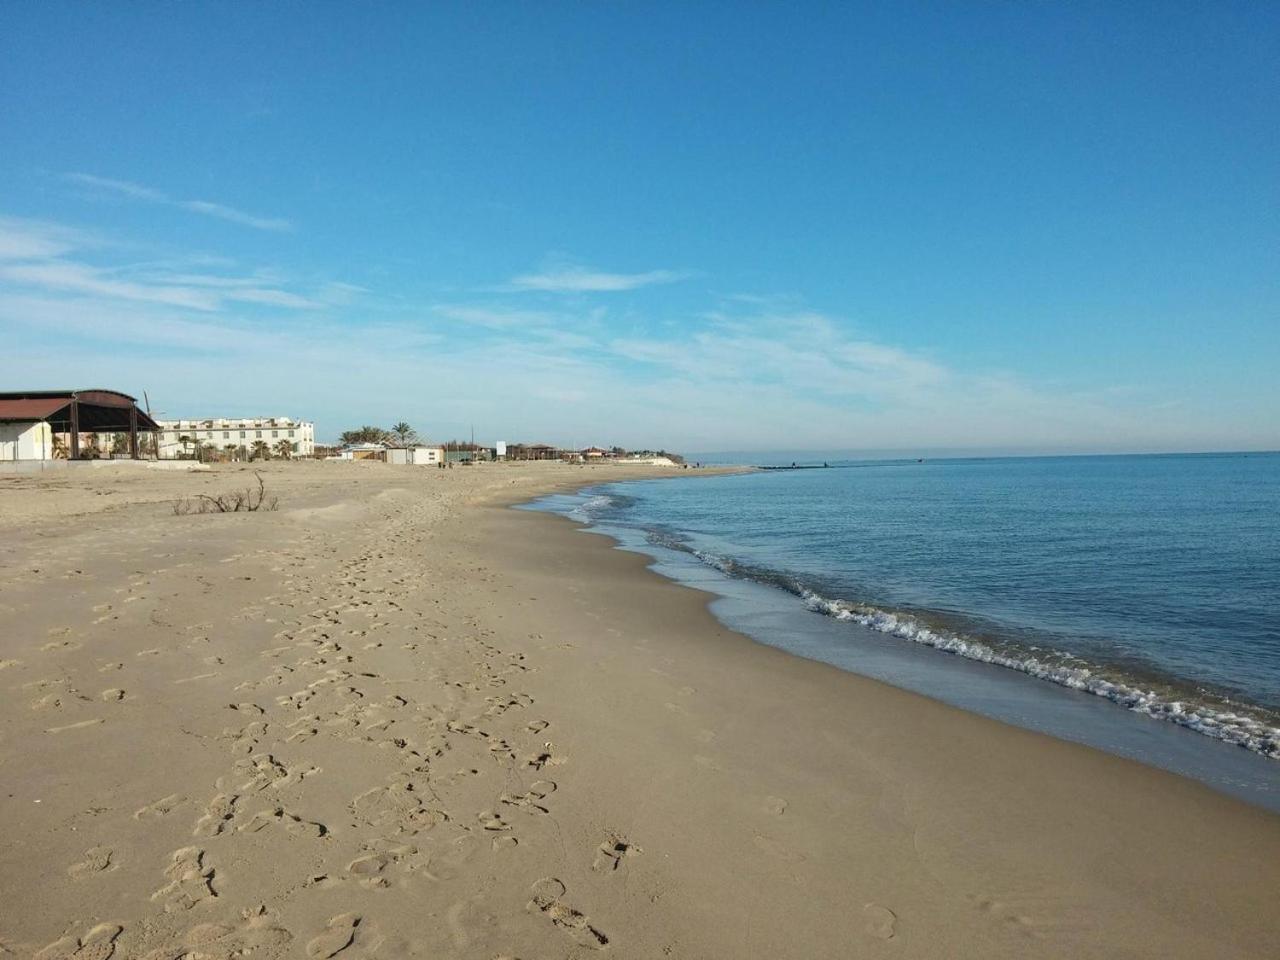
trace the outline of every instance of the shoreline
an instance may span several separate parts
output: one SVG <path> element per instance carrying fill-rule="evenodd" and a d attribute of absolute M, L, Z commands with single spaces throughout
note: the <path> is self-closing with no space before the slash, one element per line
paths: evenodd
<path fill-rule="evenodd" d="M 717 621 L 755 641 L 912 691 L 972 713 L 1090 747 L 1205 783 L 1217 790 L 1280 814 L 1279 773 L 1268 765 L 1280 759 L 1274 752 L 1274 731 L 1254 720 L 1265 708 L 1241 706 L 1223 716 L 1224 704 L 1205 710 L 1185 709 L 1185 716 L 1172 713 L 1185 707 L 1178 697 L 1126 685 L 1138 682 L 1094 664 L 1086 674 L 1089 684 L 1075 683 L 1084 661 L 1063 675 L 1038 659 L 1013 661 L 985 641 L 924 626 L 899 612 L 885 615 L 888 624 L 843 614 L 853 605 L 816 596 L 793 576 L 749 567 L 701 551 L 683 542 L 679 531 L 654 528 L 589 508 L 596 500 L 619 496 L 626 499 L 632 482 L 585 487 L 576 497 L 554 494 L 524 505 L 528 509 L 563 517 L 611 538 L 622 549 L 647 555 L 654 570 L 671 581 L 707 591 Z M 1158 721 L 1153 728 L 1142 720 Z"/>
<path fill-rule="evenodd" d="M 746 780 L 762 805 L 782 801 L 784 818 L 806 812 L 806 822 L 786 825 L 804 840 L 786 848 L 769 828 L 784 821 L 754 821 L 751 842 L 803 874 L 800 865 L 820 858 L 827 865 L 801 885 L 869 884 L 885 868 L 903 885 L 902 896 L 866 901 L 895 915 L 896 939 L 923 917 L 901 905 L 917 897 L 933 928 L 908 955 L 965 955 L 980 942 L 982 955 L 1036 956 L 1193 956 L 1264 955 L 1274 931 L 1246 946 L 1212 939 L 1259 921 L 1279 929 L 1262 900 L 1242 913 L 1223 888 L 1267 889 L 1280 873 L 1262 847 L 1280 853 L 1280 817 L 1220 793 L 1196 781 L 1040 733 L 1013 727 L 899 688 L 763 644 L 722 624 L 708 609 L 710 593 L 670 581 L 648 569 L 648 556 L 619 550 L 612 539 L 566 518 L 524 511 L 534 525 L 561 526 L 535 538 L 550 543 L 524 560 L 528 570 L 540 568 L 556 553 L 585 555 L 578 561 L 561 560 L 561 572 L 592 570 L 608 584 L 598 608 L 660 622 L 640 651 L 617 652 L 637 672 L 655 655 L 672 683 L 687 681 L 645 717 L 665 727 L 679 724 L 706 683 L 735 678 L 735 690 L 718 692 L 706 715 L 732 718 L 733 740 L 690 721 L 686 757 L 699 777 Z M 1164 905 L 1183 900 L 1182 911 L 1205 911 L 1204 896 L 1217 899 L 1221 927 L 1207 932 L 1189 914 L 1184 929 Z M 824 945 L 817 941 L 799 951 L 791 929 L 758 955 L 823 956 Z M 975 893 L 985 886 L 1011 895 L 1022 884 L 1035 890 L 1036 909 Z M 1019 938 L 992 937 L 982 923 L 1003 912 Z M 836 835 L 826 817 L 838 811 L 862 827 L 855 836 Z M 809 909 L 808 923 L 829 925 L 839 899 Z M 968 889 L 964 896 L 931 900 L 939 885 Z M 854 865 L 870 846 L 882 850 L 873 864 Z M 784 915 L 805 915 L 805 904 L 792 901 Z M 741 888 L 751 883 L 722 875 L 717 882 Z M 1132 919 L 1145 911 L 1161 932 Z M 1104 867 L 1121 851 L 1134 862 Z M 851 921 L 842 936 L 867 934 Z M 701 844 L 692 830 L 676 844 Z M 731 761 L 715 755 L 732 747 Z M 648 752 L 629 743 L 628 754 Z M 835 742 L 844 730 L 853 742 Z M 735 923 L 731 910 L 719 921 Z"/>
<path fill-rule="evenodd" d="M 279 514 L 180 518 L 164 515 L 164 493 L 227 486 L 233 471 L 105 488 L 97 477 L 45 492 L 79 518 L 69 529 L 48 523 L 46 506 L 11 527 L 21 496 L 0 503 L 9 536 L 0 555 L 3 613 L 22 627 L 0 640 L 0 773 L 11 786 L 0 802 L 0 945 L 19 956 L 65 957 L 90 944 L 103 956 L 171 960 L 198 952 L 266 958 L 417 956 L 582 956 L 601 949 L 619 957 L 1267 957 L 1280 932 L 1269 895 L 1280 883 L 1280 818 L 1168 773 L 1015 728 L 753 641 L 715 621 L 703 592 L 667 581 L 606 537 L 510 504 L 604 478 L 535 467 L 422 474 L 312 467 L 269 471 L 283 498 Z"/>

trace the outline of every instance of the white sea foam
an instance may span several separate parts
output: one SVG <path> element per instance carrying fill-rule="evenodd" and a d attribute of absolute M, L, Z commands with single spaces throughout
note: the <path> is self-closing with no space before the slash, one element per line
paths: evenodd
<path fill-rule="evenodd" d="M 1053 664 L 1032 656 L 1015 656 L 1002 653 L 979 641 L 930 628 L 908 617 L 871 607 L 825 598 L 806 590 L 800 595 L 809 608 L 842 620 L 856 622 L 871 629 L 971 659 L 1000 666 L 1107 699 L 1135 712 L 1176 723 L 1206 735 L 1241 746 L 1273 759 L 1280 759 L 1280 730 L 1246 715 L 1177 700 L 1166 700 L 1154 692 L 1103 676 L 1090 667 Z"/>
<path fill-rule="evenodd" d="M 931 627 L 903 614 L 838 599 L 828 599 L 796 583 L 789 584 L 810 609 L 843 621 L 854 622 L 876 631 L 970 659 L 999 666 L 1107 699 L 1131 711 L 1178 724 L 1205 735 L 1243 747 L 1268 758 L 1280 760 L 1280 729 L 1247 715 L 1165 696 L 1103 675 L 1094 666 L 1054 663 L 1033 655 L 1006 653 L 976 639 Z M 730 575 L 741 575 L 744 569 L 730 559 L 695 550 L 694 554 L 700 560 Z"/>
<path fill-rule="evenodd" d="M 600 514 L 611 508 L 615 503 L 614 497 L 603 494 L 596 494 L 588 497 L 573 507 L 568 513 L 570 517 L 580 522 L 587 523 L 593 521 Z"/>

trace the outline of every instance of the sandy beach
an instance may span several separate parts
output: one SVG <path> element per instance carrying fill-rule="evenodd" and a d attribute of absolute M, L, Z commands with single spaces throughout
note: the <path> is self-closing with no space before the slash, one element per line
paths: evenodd
<path fill-rule="evenodd" d="M 1280 939 L 1280 818 L 1164 772 L 998 723 L 753 642 L 722 627 L 706 609 L 706 596 L 647 572 L 644 560 L 560 518 L 507 508 L 541 493 L 632 476 L 665 476 L 664 469 L 497 464 L 449 470 L 293 462 L 262 469 L 276 512 L 175 516 L 174 499 L 246 486 L 254 473 L 231 465 L 199 473 L 102 469 L 0 479 L 0 957 L 75 960 L 213 958 L 569 958 L 600 952 L 626 958 L 1273 958 Z"/>

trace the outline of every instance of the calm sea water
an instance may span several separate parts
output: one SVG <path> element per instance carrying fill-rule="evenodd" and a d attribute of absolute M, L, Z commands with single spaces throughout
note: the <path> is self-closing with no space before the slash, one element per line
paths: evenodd
<path fill-rule="evenodd" d="M 727 581 L 755 584 L 787 598 L 794 617 L 826 619 L 825 649 L 843 643 L 850 649 L 832 661 L 859 670 L 856 649 L 884 651 L 887 644 L 927 651 L 936 667 L 973 662 L 1106 702 L 1117 719 L 1127 713 L 1165 721 L 1269 758 L 1263 777 L 1273 776 L 1280 756 L 1280 454 L 1238 454 L 845 462 L 818 469 L 610 485 L 548 502 L 547 507 L 613 531 L 656 556 L 667 556 L 677 578 L 694 582 L 699 564 Z M 785 621 L 774 615 L 767 630 L 786 633 Z"/>

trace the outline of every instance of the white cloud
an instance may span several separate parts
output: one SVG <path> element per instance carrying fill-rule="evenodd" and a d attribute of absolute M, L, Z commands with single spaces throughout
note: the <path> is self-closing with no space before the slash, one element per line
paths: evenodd
<path fill-rule="evenodd" d="M 936 355 L 867 334 L 834 317 L 776 299 L 739 300 L 723 311 L 647 326 L 639 313 L 570 308 L 524 309 L 518 296 L 478 302 L 413 304 L 317 277 L 306 290 L 274 271 L 243 269 L 214 257 L 182 257 L 105 267 L 72 259 L 90 239 L 59 225 L 0 219 L 0 330 L 6 339 L 6 360 L 32 384 L 103 380 L 135 394 L 146 388 L 157 406 L 174 416 L 281 411 L 317 419 L 323 437 L 362 422 L 407 420 L 433 439 L 465 436 L 473 423 L 482 438 L 665 447 L 684 450 L 767 449 L 1185 449 L 1208 445 L 1275 448 L 1280 437 L 1224 415 L 1207 397 L 1170 409 L 1167 398 L 1129 389 L 1072 390 L 1069 386 L 1034 384 L 1009 373 L 966 370 Z M 360 313 L 333 307 L 360 294 Z"/>
<path fill-rule="evenodd" d="M 434 313 L 444 318 L 489 329 L 500 330 L 527 329 L 544 327 L 552 323 L 554 318 L 551 314 L 538 311 L 518 310 L 500 307 L 472 305 L 440 304 L 432 308 Z"/>
<path fill-rule="evenodd" d="M 598 325 L 599 315 L 595 313 L 584 315 L 570 315 L 539 311 L 522 310 L 490 305 L 440 304 L 431 308 L 434 314 L 449 320 L 479 328 L 491 334 L 504 335 L 524 344 L 538 343 L 542 349 L 552 345 L 562 350 L 581 350 L 595 347 L 598 342 L 593 333 Z"/>
<path fill-rule="evenodd" d="M 553 292 L 621 292 L 658 284 L 668 284 L 682 279 L 687 275 L 669 270 L 659 270 L 630 274 L 601 272 L 573 266 L 567 266 L 532 274 L 517 276 L 510 281 L 510 288 L 517 290 Z"/>
<path fill-rule="evenodd" d="M 128 181 L 102 177 L 83 173 L 67 173 L 64 178 L 72 182 L 132 199 L 171 206 L 256 229 L 270 231 L 290 231 L 293 225 L 286 219 L 256 216 L 226 205 L 199 199 L 176 199 L 159 190 Z"/>
<path fill-rule="evenodd" d="M 87 233 L 54 223 L 0 216 L 0 261 L 42 259 L 60 256 L 78 247 L 90 246 L 92 240 Z"/>
<path fill-rule="evenodd" d="M 205 311 L 217 310 L 220 300 L 215 294 L 189 287 L 164 285 L 144 284 L 114 279 L 103 271 L 80 263 L 56 260 L 32 263 L 0 264 L 0 279 L 21 285 L 55 291 L 97 295 L 110 298 L 163 304 Z"/>
<path fill-rule="evenodd" d="M 188 210 L 261 230 L 274 231 L 290 231 L 293 225 L 287 220 L 280 218 L 267 218 L 255 216 L 221 204 L 199 200 L 177 201 L 177 205 Z"/>
<path fill-rule="evenodd" d="M 293 310 L 317 310 L 332 302 L 349 302 L 360 288 L 340 283 L 325 283 L 315 297 L 284 289 L 282 279 L 270 271 L 258 271 L 246 276 L 191 272 L 189 260 L 185 270 L 152 263 L 99 266 L 66 256 L 103 243 L 86 232 L 58 224 L 0 217 L 0 282 L 20 288 L 54 294 L 83 295 L 141 303 L 152 303 L 206 312 L 224 309 L 227 304 L 240 303 Z M 221 262 L 214 258 L 196 258 L 205 263 Z"/>

